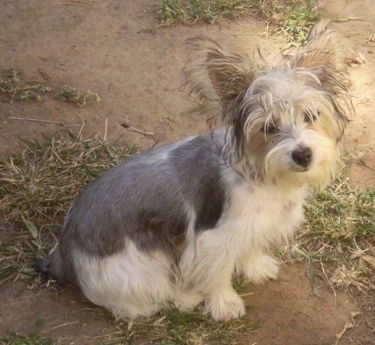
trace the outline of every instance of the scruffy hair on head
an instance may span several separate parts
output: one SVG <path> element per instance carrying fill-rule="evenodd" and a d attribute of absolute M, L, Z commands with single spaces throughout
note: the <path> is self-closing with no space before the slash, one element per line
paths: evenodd
<path fill-rule="evenodd" d="M 195 37 L 187 40 L 188 52 L 188 61 L 184 67 L 183 73 L 188 92 L 195 95 L 207 110 L 220 115 L 220 122 L 227 126 L 233 125 L 233 119 L 230 113 L 231 104 L 238 104 L 238 100 L 242 97 L 255 78 L 264 74 L 269 73 L 269 69 L 275 68 L 292 69 L 304 69 L 316 76 L 324 90 L 332 96 L 337 111 L 343 118 L 354 110 L 348 95 L 350 86 L 344 55 L 336 41 L 335 33 L 327 27 L 329 20 L 323 19 L 312 28 L 306 45 L 298 50 L 292 55 L 282 57 L 275 67 L 270 67 L 265 70 L 260 70 L 252 59 L 235 54 L 229 53 L 214 41 L 206 37 Z"/>

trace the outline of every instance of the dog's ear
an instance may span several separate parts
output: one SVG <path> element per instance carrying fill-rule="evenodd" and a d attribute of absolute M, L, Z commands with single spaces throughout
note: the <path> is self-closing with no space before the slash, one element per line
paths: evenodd
<path fill-rule="evenodd" d="M 321 20 L 313 27 L 309 35 L 307 44 L 303 50 L 295 56 L 292 62 L 292 68 L 305 68 L 311 71 L 320 81 L 324 89 L 334 96 L 341 94 L 342 92 L 346 93 L 350 86 L 349 80 L 347 76 L 347 66 L 345 62 L 345 55 L 339 45 L 338 39 L 334 33 L 326 27 L 328 26 L 330 20 Z"/>
<path fill-rule="evenodd" d="M 224 50 L 214 41 L 206 37 L 195 37 L 187 40 L 189 59 L 183 70 L 185 81 L 190 93 L 194 93 L 205 106 L 223 108 L 233 101 L 250 86 L 255 76 L 256 69 L 253 63 L 249 60 L 237 55 L 228 53 Z"/>

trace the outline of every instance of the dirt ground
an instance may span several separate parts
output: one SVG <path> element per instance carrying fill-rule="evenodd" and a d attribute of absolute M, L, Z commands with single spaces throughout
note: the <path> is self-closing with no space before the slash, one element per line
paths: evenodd
<path fill-rule="evenodd" d="M 204 34 L 219 42 L 228 49 L 252 55 L 259 45 L 266 60 L 275 61 L 286 41 L 282 36 L 267 36 L 265 23 L 249 18 L 214 25 L 174 26 L 170 28 L 155 28 L 158 23 L 153 12 L 162 0 L 113 1 L 78 1 L 2 0 L 0 12 L 0 68 L 15 68 L 23 71 L 26 78 L 44 81 L 56 87 L 67 84 L 82 90 L 97 92 L 101 97 L 101 103 L 90 107 L 79 108 L 49 99 L 41 103 L 25 104 L 0 102 L 0 155 L 4 156 L 18 149 L 21 139 L 39 139 L 42 133 L 50 134 L 64 127 L 77 131 L 85 120 L 83 135 L 89 137 L 98 134 L 112 140 L 124 138 L 144 148 L 208 130 L 205 120 L 201 115 L 189 111 L 194 105 L 181 86 L 180 72 L 185 61 L 184 44 L 186 38 Z M 319 345 L 336 343 L 336 335 L 344 329 L 345 324 L 354 326 L 345 332 L 339 344 L 375 344 L 375 297 L 373 292 L 361 293 L 354 290 L 336 291 L 336 296 L 324 278 L 317 280 L 318 298 L 312 294 L 304 263 L 283 264 L 279 279 L 259 286 L 251 287 L 252 294 L 246 297 L 246 302 L 254 306 L 254 319 L 262 326 L 241 344 L 270 345 L 274 344 Z M 353 83 L 353 100 L 357 112 L 348 129 L 344 147 L 349 153 L 349 164 L 354 182 L 360 186 L 375 186 L 375 78 L 375 2 L 371 0 L 331 0 L 320 3 L 320 10 L 325 16 L 340 18 L 331 26 L 343 37 L 343 44 L 348 56 L 363 63 L 353 63 L 350 69 Z M 57 294 L 53 289 L 31 289 L 18 282 L 0 287 L 0 338 L 10 329 L 25 335 L 34 328 L 36 319 L 44 319 L 43 333 L 52 337 L 75 344 L 99 344 L 110 334 L 114 334 L 116 327 L 106 313 L 86 302 L 76 290 L 69 289 Z M 12 117 L 58 121 L 60 125 L 11 119 Z"/>

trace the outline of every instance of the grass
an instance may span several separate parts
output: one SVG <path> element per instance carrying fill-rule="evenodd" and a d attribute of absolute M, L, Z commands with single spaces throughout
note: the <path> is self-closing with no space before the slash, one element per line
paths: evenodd
<path fill-rule="evenodd" d="M 178 344 L 189 345 L 208 344 L 217 345 L 234 345 L 239 344 L 240 340 L 259 329 L 259 325 L 252 320 L 251 315 L 251 306 L 247 307 L 247 314 L 243 317 L 239 319 L 226 322 L 217 322 L 205 315 L 198 309 L 191 313 L 187 314 L 182 313 L 172 305 L 170 309 L 158 313 L 154 316 L 145 320 L 137 320 L 137 322 L 117 321 L 113 321 L 116 325 L 116 331 L 106 337 L 100 344 L 105 345 L 142 345 L 153 344 L 174 345 Z M 33 330 L 29 334 L 23 335 L 10 331 L 7 336 L 0 338 L 0 343 L 6 345 L 33 345 L 40 344 L 44 345 L 71 344 L 70 342 L 61 340 L 54 340 L 44 334 L 43 328 L 44 324 L 44 320 L 37 320 Z"/>
<path fill-rule="evenodd" d="M 35 276 L 30 266 L 36 258 L 46 255 L 47 251 L 51 249 L 56 241 L 55 234 L 59 232 L 65 214 L 71 202 L 85 185 L 110 167 L 116 165 L 134 150 L 126 145 L 111 146 L 97 137 L 86 141 L 81 137 L 77 137 L 70 132 L 63 132 L 47 138 L 46 143 L 42 145 L 35 141 L 25 142 L 25 150 L 0 161 L 0 214 L 6 219 L 5 238 L 0 244 L 0 284 L 8 280 L 13 280 L 21 276 L 26 279 Z"/>
<path fill-rule="evenodd" d="M 252 320 L 251 315 L 251 307 L 248 305 L 246 315 L 239 319 L 226 322 L 216 322 L 210 317 L 205 315 L 198 309 L 192 313 L 186 314 L 182 313 L 177 309 L 173 307 L 158 314 L 144 322 L 131 323 L 125 322 L 118 328 L 123 332 L 115 338 L 105 342 L 106 345 L 119 344 L 162 344 L 169 345 L 182 344 L 186 345 L 207 344 L 218 344 L 233 345 L 238 344 L 241 337 L 245 337 L 259 328 L 259 325 Z"/>
<path fill-rule="evenodd" d="M 267 22 L 271 24 L 272 29 L 274 33 L 282 32 L 290 42 L 301 44 L 305 43 L 310 29 L 315 22 L 319 19 L 319 15 L 316 9 L 312 4 L 310 0 L 288 0 L 284 1 L 278 0 L 163 0 L 162 4 L 158 10 L 158 15 L 161 22 L 165 25 L 171 25 L 177 23 L 190 25 L 199 22 L 213 24 L 226 19 L 235 19 L 243 16 L 250 15 Z"/>
<path fill-rule="evenodd" d="M 306 225 L 299 235 L 293 252 L 306 258 L 312 275 L 313 263 L 328 264 L 330 282 L 336 287 L 347 287 L 352 284 L 361 289 L 366 289 L 375 287 L 369 278 L 375 273 L 375 188 L 357 188 L 351 182 L 347 174 L 342 173 L 330 187 L 313 198 L 306 208 L 307 221 Z"/>
<path fill-rule="evenodd" d="M 283 14 L 284 19 L 278 26 L 277 30 L 281 31 L 289 42 L 293 42 L 299 44 L 303 44 L 307 41 L 308 35 L 312 26 L 317 22 L 320 16 L 312 5 L 310 1 L 305 1 L 303 5 L 292 4 Z"/>
<path fill-rule="evenodd" d="M 23 103 L 30 101 L 41 101 L 45 99 L 52 90 L 53 88 L 50 86 L 38 81 L 29 81 L 23 80 L 22 73 L 12 68 L 4 70 L 0 77 L 0 95 L 4 101 L 8 101 L 12 102 L 15 101 Z M 61 101 L 71 103 L 79 107 L 82 107 L 88 104 L 96 103 L 100 102 L 100 98 L 98 94 L 90 91 L 84 92 L 70 86 L 65 85 L 65 86 L 58 88 L 53 98 Z"/>
<path fill-rule="evenodd" d="M 9 332 L 7 336 L 3 338 L 0 338 L 1 344 L 6 345 L 55 345 L 56 343 L 55 341 L 49 338 L 41 336 L 41 331 L 44 324 L 44 320 L 37 320 L 35 323 L 34 329 L 26 336 L 18 334 L 14 332 Z"/>
<path fill-rule="evenodd" d="M 163 24 L 170 25 L 175 23 L 192 24 L 197 22 L 216 23 L 226 18 L 233 19 L 250 12 L 257 6 L 253 2 L 245 0 L 190 0 L 186 1 L 182 0 L 164 0 L 158 12 L 160 20 Z"/>

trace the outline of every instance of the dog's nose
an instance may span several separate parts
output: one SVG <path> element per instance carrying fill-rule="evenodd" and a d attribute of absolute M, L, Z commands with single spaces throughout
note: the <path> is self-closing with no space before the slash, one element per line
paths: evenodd
<path fill-rule="evenodd" d="M 306 169 L 310 164 L 312 160 L 312 150 L 308 147 L 300 147 L 292 152 L 292 158 L 294 161 L 294 162 L 303 167 Z"/>

